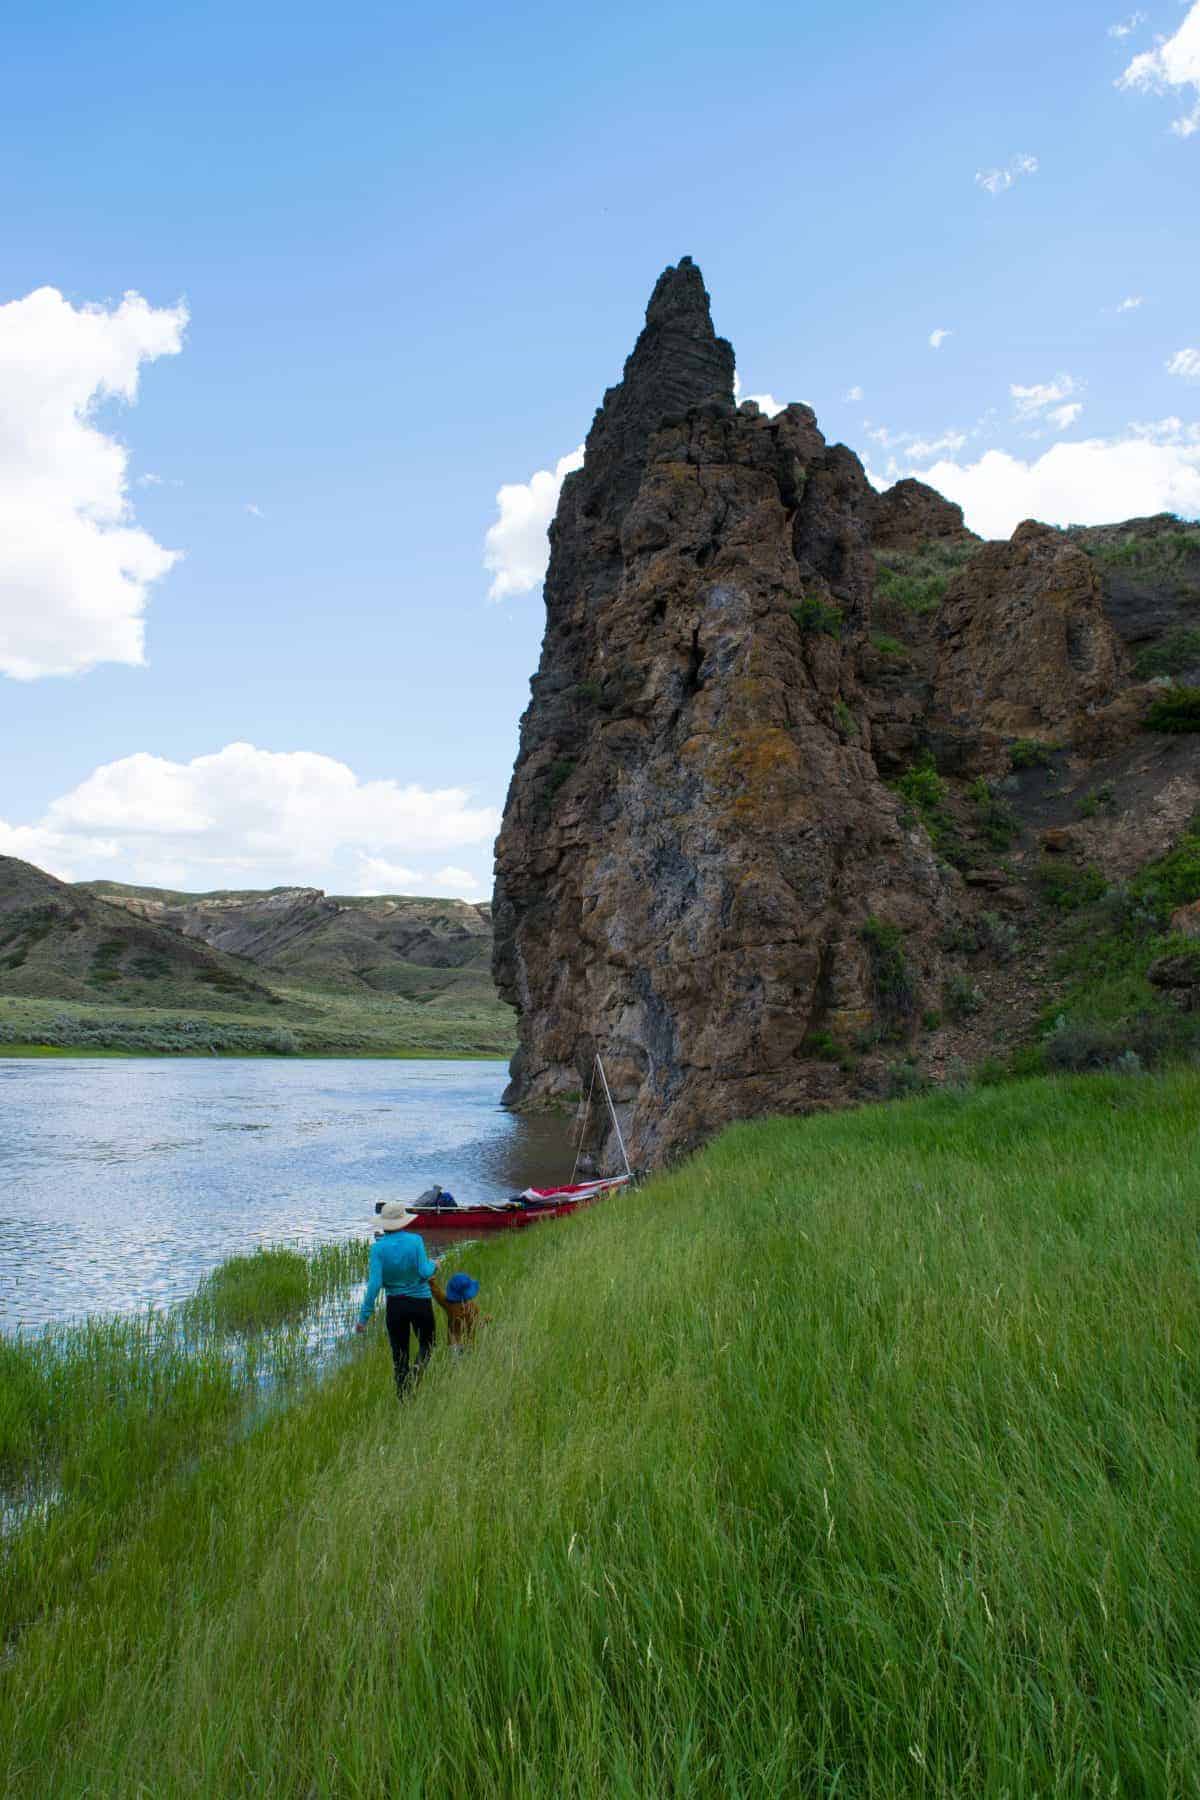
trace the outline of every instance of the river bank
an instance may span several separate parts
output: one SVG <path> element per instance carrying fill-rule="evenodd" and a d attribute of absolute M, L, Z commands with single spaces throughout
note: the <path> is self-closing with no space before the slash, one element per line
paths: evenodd
<path fill-rule="evenodd" d="M 1028 1081 L 824 1118 L 737 1127 L 680 1170 L 577 1218 L 470 1251 L 494 1325 L 471 1358 L 437 1356 L 420 1391 L 398 1413 L 379 1326 L 336 1372 L 241 1441 L 222 1443 L 109 1519 L 101 1487 L 89 1498 L 92 1553 L 80 1561 L 72 1533 L 34 1523 L 49 1605 L 13 1638 L 0 1673 L 0 1783 L 6 1793 L 329 1794 L 675 1796 L 798 1793 L 1187 1793 L 1194 1788 L 1200 1644 L 1200 1510 L 1194 1182 L 1200 1079 L 1185 1074 Z"/>

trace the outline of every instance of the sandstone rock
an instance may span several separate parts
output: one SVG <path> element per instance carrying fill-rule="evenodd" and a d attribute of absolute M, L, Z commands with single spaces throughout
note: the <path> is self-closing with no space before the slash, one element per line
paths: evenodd
<path fill-rule="evenodd" d="M 920 481 L 906 477 L 878 496 L 873 510 L 872 543 L 878 551 L 914 552 L 932 541 L 966 543 L 980 541 L 964 525 L 962 508 Z"/>
<path fill-rule="evenodd" d="M 1041 833 L 1040 844 L 1043 851 L 1051 855 L 1063 855 L 1075 853 L 1079 848 L 1079 835 L 1071 826 L 1049 827 Z"/>
<path fill-rule="evenodd" d="M 855 635 L 870 619 L 874 496 L 856 457 L 825 442 L 809 409 L 794 405 L 772 419 L 732 405 L 732 353 L 713 331 L 700 274 L 686 260 L 659 280 L 622 384 L 609 392 L 588 437 L 584 468 L 565 482 L 551 538 L 546 634 L 497 847 L 495 975 L 520 1013 L 509 1101 L 529 1105 L 581 1087 L 595 1050 L 602 1051 L 635 1157 L 647 1161 L 694 1144 L 728 1119 L 825 1103 L 841 1077 L 805 1050 L 816 1031 L 843 1038 L 878 1025 L 872 953 L 861 928 L 873 914 L 901 928 L 913 992 L 941 981 L 937 931 L 950 912 L 958 879 L 940 868 L 923 833 L 904 829 L 870 754 L 871 721 L 855 670 Z"/>
<path fill-rule="evenodd" d="M 1086 709 L 1101 706 L 1115 695 L 1123 666 L 1117 639 L 1103 612 L 1099 580 L 1090 558 L 1051 527 L 1028 521 L 1017 528 L 1009 543 L 986 544 L 949 584 L 939 618 L 939 652 L 934 678 L 934 716 L 944 727 L 972 734 L 982 729 L 1011 738 L 1070 732 Z"/>
<path fill-rule="evenodd" d="M 1170 931 L 1189 937 L 1200 937 L 1200 899 L 1175 910 L 1170 917 Z"/>

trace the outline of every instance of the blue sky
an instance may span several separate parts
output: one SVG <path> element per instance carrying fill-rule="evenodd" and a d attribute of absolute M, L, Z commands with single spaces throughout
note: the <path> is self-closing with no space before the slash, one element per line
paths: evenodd
<path fill-rule="evenodd" d="M 7 25 L 0 250 L 0 523 L 16 521 L 18 553 L 0 551 L 0 643 L 7 754 L 0 762 L 0 847 L 61 872 L 205 887 L 307 881 L 330 889 L 489 892 L 490 843 L 541 638 L 541 594 L 527 567 L 547 495 L 510 493 L 490 572 L 482 560 L 498 497 L 573 452 L 633 342 L 655 275 L 685 252 L 699 260 L 746 392 L 812 403 L 828 438 L 849 442 L 878 478 L 930 471 L 985 532 L 1007 532 L 1020 516 L 1119 517 L 1164 506 L 1200 515 L 1200 252 L 1193 224 L 1200 181 L 1200 6 L 999 8 L 675 4 L 590 8 L 229 5 L 177 8 L 99 4 L 23 8 Z M 111 532 L 142 532 L 117 571 Z"/>

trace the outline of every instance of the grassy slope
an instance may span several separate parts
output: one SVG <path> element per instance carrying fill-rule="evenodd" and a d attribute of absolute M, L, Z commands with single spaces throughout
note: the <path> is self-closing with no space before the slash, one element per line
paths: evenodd
<path fill-rule="evenodd" d="M 294 1410 L 159 1488 L 73 1585 L 68 1603 L 21 1636 L 0 1674 L 0 1783 L 6 1793 L 345 1795 L 1185 1794 L 1197 1792 L 1200 1571 L 1195 1167 L 1200 1080 L 1190 1075 L 1033 1081 L 825 1118 L 737 1127 L 685 1168 L 580 1219 L 470 1253 L 498 1321 L 473 1359 L 437 1362 L 414 1400 L 397 1412 L 378 1325 L 370 1349 Z"/>
<path fill-rule="evenodd" d="M 282 1003 L 269 1009 L 185 1010 L 168 1006 L 90 1005 L 19 996 L 0 996 L 0 1039 L 6 1055 L 47 1046 L 70 1052 L 103 1048 L 133 1054 L 257 1054 L 380 1056 L 510 1056 L 516 1042 L 512 1010 L 496 999 L 440 1000 L 429 1005 L 379 995 L 342 995 L 278 983 L 267 977 Z"/>

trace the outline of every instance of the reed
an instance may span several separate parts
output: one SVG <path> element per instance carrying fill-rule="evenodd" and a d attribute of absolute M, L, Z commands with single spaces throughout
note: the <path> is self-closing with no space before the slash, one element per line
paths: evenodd
<path fill-rule="evenodd" d="M 1195 1206 L 1197 1076 L 1037 1079 L 828 1117 L 734 1128 L 685 1167 L 579 1217 L 470 1251 L 496 1322 L 470 1357 L 437 1357 L 414 1397 L 397 1407 L 378 1325 L 361 1353 L 248 1435 L 223 1438 L 144 1492 L 95 1557 L 14 1638 L 0 1671 L 0 1786 L 6 1794 L 395 1796 L 1184 1795 L 1197 1793 L 1200 1662 L 1200 1309 Z"/>

